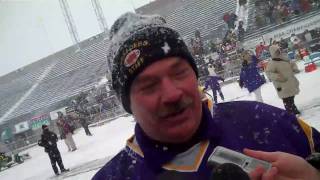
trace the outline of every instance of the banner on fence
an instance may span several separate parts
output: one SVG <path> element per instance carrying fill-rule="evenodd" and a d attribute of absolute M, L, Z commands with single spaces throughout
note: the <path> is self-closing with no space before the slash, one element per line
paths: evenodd
<path fill-rule="evenodd" d="M 49 125 L 50 123 L 50 118 L 49 114 L 41 114 L 43 115 L 36 116 L 31 119 L 31 126 L 32 130 L 35 130 L 41 128 L 43 124 Z"/>

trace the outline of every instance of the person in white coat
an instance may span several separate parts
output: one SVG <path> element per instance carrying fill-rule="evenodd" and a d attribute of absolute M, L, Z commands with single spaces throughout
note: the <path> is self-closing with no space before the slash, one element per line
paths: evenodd
<path fill-rule="evenodd" d="M 279 97 L 283 100 L 284 106 L 286 110 L 294 114 L 298 115 L 301 113 L 300 112 L 297 108 L 294 101 L 295 96 L 299 93 L 300 89 L 299 88 L 299 82 L 295 76 L 296 75 L 294 74 L 299 72 L 297 65 L 293 62 L 290 62 L 288 58 L 282 53 L 280 48 L 277 44 L 273 44 L 275 45 L 270 46 L 269 50 L 271 55 L 272 60 L 269 62 L 266 68 L 266 73 L 270 80 L 271 79 Z"/>

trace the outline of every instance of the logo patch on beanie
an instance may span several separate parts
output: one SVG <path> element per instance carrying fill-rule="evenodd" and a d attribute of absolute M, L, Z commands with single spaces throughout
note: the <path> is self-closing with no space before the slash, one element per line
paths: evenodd
<path fill-rule="evenodd" d="M 136 63 L 136 62 L 138 59 L 140 55 L 140 51 L 139 49 L 135 49 L 133 50 L 127 54 L 124 60 L 124 65 L 127 67 L 129 67 Z"/>

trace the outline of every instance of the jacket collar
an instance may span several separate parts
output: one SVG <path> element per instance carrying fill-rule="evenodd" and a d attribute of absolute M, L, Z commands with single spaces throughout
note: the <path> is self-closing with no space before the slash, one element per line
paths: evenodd
<path fill-rule="evenodd" d="M 136 124 L 135 129 L 135 134 L 137 142 L 143 154 L 145 160 L 148 165 L 153 169 L 157 171 L 160 171 L 163 165 L 171 161 L 174 157 L 180 153 L 184 152 L 193 146 L 201 141 L 211 139 L 220 139 L 216 136 L 222 133 L 218 133 L 219 130 L 213 125 L 213 120 L 210 112 L 207 108 L 203 106 L 202 111 L 202 117 L 200 125 L 198 129 L 195 134 L 190 141 L 180 144 L 172 144 L 164 143 L 157 141 L 153 140 L 147 136 L 139 125 L 140 124 Z"/>

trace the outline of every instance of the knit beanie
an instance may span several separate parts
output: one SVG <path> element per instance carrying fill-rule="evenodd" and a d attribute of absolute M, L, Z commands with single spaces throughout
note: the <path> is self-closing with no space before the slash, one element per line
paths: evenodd
<path fill-rule="evenodd" d="M 130 88 L 133 81 L 137 76 L 140 73 L 147 67 L 153 63 L 164 58 L 178 56 L 176 57 L 181 57 L 189 63 L 193 69 L 198 78 L 198 71 L 194 60 L 183 40 L 177 32 L 171 28 L 167 26 L 165 19 L 163 17 L 156 15 L 149 16 L 145 15 L 141 15 L 129 12 L 119 17 L 112 26 L 110 32 L 110 43 L 108 53 L 108 65 L 111 70 L 112 86 L 116 93 L 118 98 L 122 103 L 124 108 L 128 113 L 132 113 L 130 107 Z"/>

